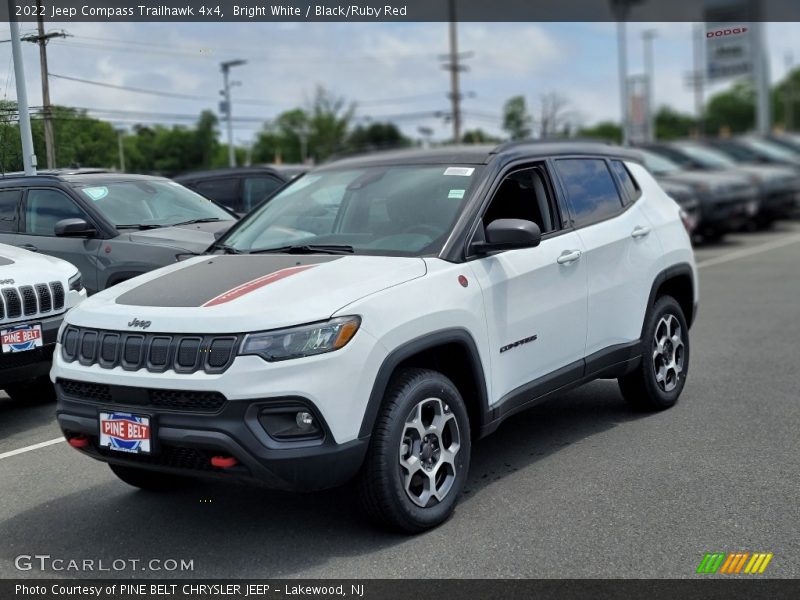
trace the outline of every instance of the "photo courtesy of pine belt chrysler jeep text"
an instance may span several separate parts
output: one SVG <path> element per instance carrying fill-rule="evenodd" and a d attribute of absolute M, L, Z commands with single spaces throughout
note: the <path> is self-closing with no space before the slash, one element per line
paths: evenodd
<path fill-rule="evenodd" d="M 623 398 L 639 409 L 661 410 L 675 405 L 686 381 L 690 356 L 689 329 L 697 310 L 698 290 L 693 254 L 680 209 L 643 167 L 637 152 L 602 144 L 529 142 L 374 154 L 331 163 L 303 175 L 232 228 L 206 254 L 151 272 L 99 293 L 69 313 L 61 332 L 51 375 L 58 391 L 58 422 L 71 446 L 109 465 L 121 480 L 144 489 L 163 490 L 183 485 L 196 476 L 260 481 L 289 491 L 324 489 L 353 480 L 364 511 L 378 523 L 407 532 L 423 531 L 448 519 L 468 476 L 472 441 L 493 432 L 503 420 L 559 391 L 599 378 L 618 378 Z"/>

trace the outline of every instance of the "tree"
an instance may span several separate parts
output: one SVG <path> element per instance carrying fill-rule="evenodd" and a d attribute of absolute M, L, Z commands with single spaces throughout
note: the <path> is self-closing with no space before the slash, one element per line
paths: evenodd
<path fill-rule="evenodd" d="M 351 103 L 348 104 L 344 98 L 336 96 L 318 85 L 309 112 L 309 121 L 310 129 L 309 142 L 310 154 L 318 161 L 325 160 L 335 153 L 344 149 L 348 128 L 355 111 L 355 105 Z"/>
<path fill-rule="evenodd" d="M 384 123 L 376 122 L 367 126 L 359 125 L 348 135 L 347 144 L 348 149 L 355 152 L 359 152 L 391 148 L 399 148 L 411 146 L 411 141 L 406 137 L 402 133 L 396 125 L 388 122 Z"/>
<path fill-rule="evenodd" d="M 507 100 L 503 108 L 503 123 L 502 127 L 509 135 L 512 140 L 519 140 L 531 137 L 531 118 L 527 111 L 526 103 L 524 97 L 520 96 L 515 96 Z"/>
<path fill-rule="evenodd" d="M 462 137 L 465 144 L 477 144 L 500 143 L 500 139 L 485 132 L 481 129 L 475 129 L 466 131 L 465 131 Z"/>
<path fill-rule="evenodd" d="M 773 98 L 774 114 L 776 123 L 780 123 L 784 128 L 795 131 L 800 130 L 800 66 L 789 72 L 785 78 L 774 87 Z"/>
<path fill-rule="evenodd" d="M 556 92 L 550 92 L 540 96 L 540 115 L 538 121 L 539 137 L 544 139 L 555 137 L 568 137 L 575 128 L 579 117 L 577 112 L 570 108 L 571 104 L 567 98 Z"/>
<path fill-rule="evenodd" d="M 723 130 L 737 133 L 752 130 L 755 125 L 755 90 L 750 80 L 743 80 L 737 82 L 730 88 L 711 97 L 707 103 L 705 111 L 706 132 L 713 135 Z"/>
<path fill-rule="evenodd" d="M 622 139 L 622 130 L 620 124 L 610 121 L 603 121 L 591 127 L 580 128 L 577 132 L 577 136 L 587 138 L 597 139 L 610 142 L 621 143 Z"/>
<path fill-rule="evenodd" d="M 696 131 L 697 125 L 696 119 L 691 115 L 679 112 L 667 106 L 663 106 L 655 113 L 655 128 L 656 138 L 660 140 L 667 140 L 685 138 L 689 136 Z"/>

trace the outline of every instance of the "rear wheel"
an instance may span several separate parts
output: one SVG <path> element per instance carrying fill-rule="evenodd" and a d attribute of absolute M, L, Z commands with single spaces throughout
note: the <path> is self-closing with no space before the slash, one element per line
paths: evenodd
<path fill-rule="evenodd" d="M 625 400 L 637 409 L 653 411 L 669 408 L 677 402 L 685 384 L 689 363 L 689 346 L 688 327 L 680 305 L 672 296 L 661 296 L 647 313 L 641 344 L 642 361 L 635 371 L 619 379 L 619 386 Z"/>
<path fill-rule="evenodd" d="M 129 485 L 145 490 L 158 492 L 173 491 L 183 489 L 191 485 L 195 481 L 191 478 L 154 471 L 121 465 L 109 463 L 109 467 L 118 478 Z"/>
<path fill-rule="evenodd" d="M 400 372 L 389 386 L 373 432 L 367 457 L 357 482 L 360 503 L 368 516 L 381 525 L 408 533 L 418 533 L 441 524 L 451 515 L 466 480 L 470 459 L 470 429 L 466 407 L 457 389 L 449 379 L 437 372 L 425 369 L 408 369 Z"/>

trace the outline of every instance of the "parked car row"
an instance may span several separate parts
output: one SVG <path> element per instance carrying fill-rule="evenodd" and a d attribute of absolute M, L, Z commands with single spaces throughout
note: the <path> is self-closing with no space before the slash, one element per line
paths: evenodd
<path fill-rule="evenodd" d="M 718 240 L 728 232 L 748 227 L 757 228 L 768 227 L 777 220 L 789 217 L 796 211 L 800 197 L 800 141 L 795 142 L 793 136 L 786 135 L 767 138 L 752 136 L 705 140 L 684 140 L 646 144 L 640 147 L 646 165 L 663 186 L 673 186 L 677 183 L 689 186 L 697 204 L 692 204 L 681 196 L 681 190 L 677 190 L 676 201 L 682 204 L 690 204 L 686 210 L 694 221 L 696 236 L 708 241 Z M 794 150 L 791 143 L 798 143 Z"/>

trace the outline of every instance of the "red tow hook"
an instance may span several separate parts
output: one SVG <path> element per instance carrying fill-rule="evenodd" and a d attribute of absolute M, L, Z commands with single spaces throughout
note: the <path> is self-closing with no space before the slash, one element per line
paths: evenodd
<path fill-rule="evenodd" d="M 210 460 L 212 466 L 220 468 L 230 468 L 238 464 L 238 460 L 231 456 L 213 456 Z"/>
<path fill-rule="evenodd" d="M 89 444 L 89 440 L 86 436 L 81 434 L 68 438 L 67 441 L 69 445 L 75 448 L 80 449 L 87 447 Z"/>

